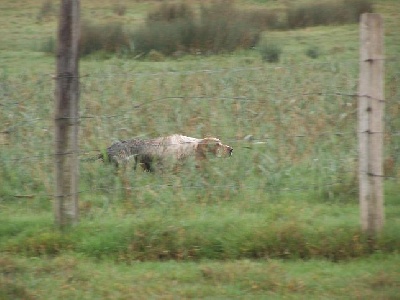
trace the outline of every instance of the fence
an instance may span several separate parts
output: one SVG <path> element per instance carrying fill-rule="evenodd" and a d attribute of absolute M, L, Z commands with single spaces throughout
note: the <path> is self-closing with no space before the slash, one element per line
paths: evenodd
<path fill-rule="evenodd" d="M 385 98 L 384 97 L 383 41 L 384 37 L 383 30 L 383 22 L 380 14 L 363 14 L 360 23 L 360 38 L 361 42 L 360 53 L 360 74 L 358 111 L 359 135 L 359 168 L 360 190 L 360 207 L 362 228 L 371 236 L 377 235 L 382 229 L 384 223 L 382 179 L 383 173 L 383 141 L 384 129 L 383 122 Z"/>
<path fill-rule="evenodd" d="M 234 156 L 226 160 L 212 160 L 206 170 L 197 173 L 190 164 L 181 173 L 156 176 L 139 172 L 129 172 L 122 178 L 114 175 L 112 167 L 96 162 L 80 162 L 81 181 L 79 191 L 83 203 L 102 202 L 105 210 L 114 201 L 126 200 L 138 207 L 160 204 L 174 197 L 183 201 L 230 201 L 238 197 L 247 198 L 251 201 L 273 201 L 287 193 L 294 195 L 317 193 L 321 201 L 357 201 L 358 186 L 357 99 L 358 59 L 339 62 L 325 62 L 254 66 L 250 60 L 225 69 L 194 69 L 190 62 L 182 68 L 192 71 L 172 70 L 153 72 L 141 72 L 122 65 L 111 65 L 106 69 L 87 68 L 81 78 L 80 159 L 94 156 L 111 144 L 114 140 L 140 136 L 151 137 L 176 133 L 199 137 L 211 135 L 234 147 Z M 38 205 L 54 196 L 53 159 L 53 102 L 54 81 L 50 76 L 28 73 L 9 78 L 5 73 L 1 78 L 1 176 L 2 186 L 0 196 L 4 202 L 20 197 L 34 199 Z M 385 118 L 385 179 L 398 181 L 399 127 L 399 74 L 394 64 L 387 64 L 387 114 Z"/>
<path fill-rule="evenodd" d="M 241 171 L 261 173 L 271 189 L 284 190 L 330 185 L 357 170 L 357 127 L 356 123 L 357 107 L 357 78 L 358 60 L 339 63 L 315 63 L 273 67 L 252 67 L 184 72 L 134 73 L 118 68 L 106 72 L 91 70 L 90 76 L 81 78 L 80 157 L 84 158 L 95 154 L 115 140 L 141 136 L 150 137 L 175 133 L 180 133 L 199 137 L 209 135 L 217 136 L 234 147 L 234 155 L 228 163 L 224 161 L 213 162 L 214 166 L 227 167 L 233 172 Z M 26 194 L 36 195 L 34 185 L 47 195 L 52 195 L 53 128 L 52 119 L 53 81 L 49 77 L 26 74 L 17 78 L 2 78 L 3 93 L 2 110 L 2 160 L 4 181 L 19 177 L 23 183 L 25 175 L 31 182 L 26 188 Z M 396 102 L 398 91 L 394 88 L 387 97 L 388 109 L 385 138 L 387 151 L 385 158 L 396 158 L 398 147 L 398 108 Z M 82 181 L 92 168 L 101 168 L 97 164 L 81 163 Z M 313 179 L 303 183 L 303 173 L 315 172 Z M 398 81 L 398 73 L 388 67 L 392 80 Z M 386 176 L 396 179 L 395 166 Z M 7 193 L 7 196 L 22 195 L 21 191 Z"/>

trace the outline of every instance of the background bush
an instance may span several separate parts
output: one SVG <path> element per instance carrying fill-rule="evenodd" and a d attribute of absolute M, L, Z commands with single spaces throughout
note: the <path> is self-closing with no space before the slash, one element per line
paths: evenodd
<path fill-rule="evenodd" d="M 191 6 L 186 3 L 174 4 L 163 2 L 156 10 L 150 11 L 147 15 L 146 21 L 149 25 L 153 22 L 157 22 L 162 21 L 167 22 L 171 22 L 182 19 L 187 20 L 193 19 L 195 14 Z"/>
<path fill-rule="evenodd" d="M 373 12 L 373 8 L 371 2 L 368 0 L 353 0 L 351 1 L 343 1 L 339 2 L 335 1 L 327 1 L 316 3 L 311 3 L 303 4 L 288 8 L 287 13 L 287 24 L 288 28 L 295 28 L 311 26 L 335 24 L 342 24 L 358 22 L 360 15 L 367 12 Z"/>
<path fill-rule="evenodd" d="M 164 55 L 171 55 L 179 50 L 185 51 L 189 51 L 192 44 L 193 36 L 195 28 L 191 20 L 178 20 L 173 22 L 159 21 L 155 21 L 148 25 L 141 28 L 134 33 L 133 38 L 134 49 L 137 54 L 147 54 L 154 50 L 163 54 Z"/>
<path fill-rule="evenodd" d="M 125 49 L 129 49 L 130 47 L 129 35 L 124 31 L 122 24 L 117 23 L 99 24 L 94 24 L 86 21 L 82 23 L 81 29 L 80 50 L 81 57 L 87 55 L 97 51 L 103 51 L 111 53 L 119 53 Z"/>
<path fill-rule="evenodd" d="M 282 17 L 276 10 L 258 8 L 256 9 L 246 10 L 241 12 L 242 18 L 247 22 L 252 25 L 262 29 L 283 29 L 287 27 Z"/>
<path fill-rule="evenodd" d="M 197 41 L 199 48 L 203 51 L 210 51 L 213 53 L 217 53 L 226 51 L 230 52 L 240 48 L 250 48 L 256 45 L 259 38 L 260 30 L 255 24 L 248 21 L 248 14 L 238 11 L 231 2 L 227 3 L 221 2 L 208 7 L 204 5 L 201 9 L 200 23 L 197 35 Z"/>
<path fill-rule="evenodd" d="M 114 13 L 119 16 L 124 16 L 126 14 L 127 8 L 126 4 L 120 1 L 119 1 L 115 3 L 114 2 L 112 9 L 113 13 Z"/>
<path fill-rule="evenodd" d="M 315 59 L 319 57 L 320 55 L 320 50 L 318 46 L 311 46 L 309 47 L 305 50 L 305 52 L 306 56 L 311 57 L 309 58 Z"/>
<path fill-rule="evenodd" d="M 145 25 L 134 32 L 133 37 L 135 48 L 135 52 L 139 54 L 148 54 L 151 50 L 155 50 L 165 55 L 170 55 L 178 51 L 190 53 L 201 53 L 214 54 L 224 52 L 231 52 L 237 49 L 244 48 L 249 48 L 255 45 L 259 38 L 261 28 L 257 28 L 253 22 L 248 22 L 251 18 L 248 13 L 242 13 L 236 9 L 230 0 L 201 6 L 199 16 L 195 19 L 195 14 L 192 8 L 186 4 L 173 4 L 163 3 L 155 10 L 148 14 Z"/>
<path fill-rule="evenodd" d="M 83 21 L 81 25 L 81 35 L 79 48 L 80 56 L 85 56 L 96 52 L 115 53 L 122 53 L 130 50 L 131 44 L 129 36 L 123 28 L 122 24 L 118 23 L 96 24 L 87 21 Z M 56 53 L 57 45 L 56 37 L 51 37 L 42 42 L 40 47 L 41 51 L 52 54 Z"/>
<path fill-rule="evenodd" d="M 56 6 L 54 5 L 53 1 L 49 0 L 44 0 L 42 3 L 40 8 L 36 17 L 37 21 L 40 22 L 47 18 L 55 15 L 57 10 Z"/>
<path fill-rule="evenodd" d="M 187 3 L 175 3 L 163 2 L 155 9 L 147 14 L 144 25 L 136 29 L 132 34 L 127 32 L 120 23 L 97 24 L 86 21 L 82 23 L 80 51 L 82 56 L 101 51 L 105 53 L 125 53 L 133 51 L 140 56 L 147 55 L 153 50 L 166 56 L 174 56 L 178 53 L 213 54 L 232 52 L 238 49 L 248 49 L 254 47 L 259 41 L 261 31 L 268 29 L 296 28 L 310 26 L 358 22 L 360 14 L 373 11 L 373 7 L 369 0 L 358 0 L 337 2 L 331 1 L 303 4 L 288 8 L 285 15 L 271 9 L 237 9 L 232 1 L 217 1 L 210 4 L 201 4 L 198 11 L 191 5 Z M 54 53 L 56 45 L 53 37 L 44 42 L 41 48 L 44 52 Z M 263 56 L 264 60 L 270 61 L 278 58 L 277 49 L 267 47 L 263 52 L 268 51 L 271 55 Z M 114 6 L 114 12 L 119 15 L 125 14 L 126 7 L 120 2 Z M 40 15 L 45 15 L 53 9 L 47 0 L 43 5 Z"/>
<path fill-rule="evenodd" d="M 267 42 L 263 41 L 258 47 L 258 49 L 261 55 L 263 61 L 272 63 L 273 62 L 279 62 L 282 51 L 281 47 L 279 45 L 272 43 Z"/>

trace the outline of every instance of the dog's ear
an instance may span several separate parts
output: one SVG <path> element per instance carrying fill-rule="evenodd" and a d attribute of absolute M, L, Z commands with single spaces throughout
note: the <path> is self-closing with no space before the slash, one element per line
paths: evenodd
<path fill-rule="evenodd" d="M 197 144 L 196 149 L 196 158 L 202 159 L 206 158 L 206 155 L 208 146 L 208 142 L 204 139 L 203 139 Z"/>
<path fill-rule="evenodd" d="M 215 147 L 215 141 L 209 138 L 205 138 L 201 140 L 200 140 L 196 148 L 196 157 L 202 159 L 206 158 L 208 153 L 213 152 Z"/>
<path fill-rule="evenodd" d="M 221 144 L 219 140 L 215 138 L 204 138 L 198 145 L 198 152 L 201 157 L 204 158 L 210 153 L 217 155 L 218 150 L 220 145 Z"/>

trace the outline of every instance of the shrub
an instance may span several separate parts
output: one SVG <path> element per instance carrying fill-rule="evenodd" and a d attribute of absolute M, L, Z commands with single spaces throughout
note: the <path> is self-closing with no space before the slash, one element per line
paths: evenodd
<path fill-rule="evenodd" d="M 123 29 L 122 25 L 118 23 L 112 23 L 101 25 L 94 24 L 87 22 L 83 22 L 81 27 L 80 50 L 80 55 L 84 56 L 100 50 L 107 52 L 114 53 L 118 53 L 130 47 L 129 37 Z"/>
<path fill-rule="evenodd" d="M 158 8 L 148 13 L 146 20 L 147 23 L 157 22 L 162 21 L 166 22 L 170 22 L 178 20 L 190 20 L 194 18 L 194 12 L 191 7 L 186 3 L 174 4 L 163 2 Z"/>
<path fill-rule="evenodd" d="M 17 238 L 9 242 L 5 247 L 6 251 L 12 253 L 21 253 L 30 256 L 52 255 L 56 255 L 62 251 L 68 249 L 72 249 L 72 242 L 71 238 L 61 233 L 57 232 L 52 232 L 48 231 L 35 234 L 34 236 Z"/>
<path fill-rule="evenodd" d="M 343 5 L 346 5 L 347 11 L 347 17 L 349 22 L 359 22 L 360 15 L 364 13 L 369 13 L 373 12 L 373 6 L 370 0 L 353 0 L 351 1 L 343 2 Z"/>
<path fill-rule="evenodd" d="M 282 49 L 279 45 L 265 42 L 262 42 L 258 47 L 258 49 L 261 55 L 263 61 L 270 62 L 270 63 L 274 62 L 278 62 L 280 59 L 280 54 L 282 53 Z"/>
<path fill-rule="evenodd" d="M 56 10 L 54 6 L 54 4 L 52 0 L 44 0 L 44 1 L 41 6 L 36 18 L 37 18 L 37 21 L 41 21 L 45 18 L 54 15 Z"/>
<path fill-rule="evenodd" d="M 157 62 L 164 61 L 165 59 L 164 55 L 161 53 L 155 50 L 151 50 L 148 55 L 149 60 L 152 61 Z"/>
<path fill-rule="evenodd" d="M 125 4 L 120 1 L 119 1 L 115 3 L 114 4 L 112 9 L 114 13 L 119 16 L 124 16 L 126 13 L 127 8 Z"/>
<path fill-rule="evenodd" d="M 310 47 L 306 49 L 305 54 L 309 57 L 313 59 L 315 59 L 319 57 L 320 53 L 320 49 L 316 46 L 310 46 Z"/>
<path fill-rule="evenodd" d="M 252 25 L 262 29 L 280 29 L 285 27 L 285 25 L 283 24 L 281 19 L 276 11 L 271 10 L 267 9 L 263 9 L 257 8 L 258 9 L 253 9 L 246 11 L 241 12 L 242 17 L 246 20 L 245 21 Z"/>
<path fill-rule="evenodd" d="M 213 52 L 211 53 L 230 52 L 240 48 L 250 48 L 256 45 L 259 38 L 259 31 L 254 24 L 250 24 L 246 14 L 243 14 L 237 10 L 235 8 L 231 2 L 223 2 L 219 3 L 216 3 L 210 6 L 202 6 L 201 11 L 200 24 L 197 33 L 196 39 L 197 47 L 203 52 Z"/>
<path fill-rule="evenodd" d="M 121 24 L 117 23 L 112 23 L 99 25 L 84 21 L 81 25 L 81 35 L 79 47 L 80 56 L 85 56 L 95 52 L 114 53 L 121 53 L 131 48 L 129 36 L 124 30 Z M 57 44 L 55 37 L 50 37 L 42 43 L 41 48 L 40 46 L 41 51 L 53 54 L 56 53 Z"/>
<path fill-rule="evenodd" d="M 24 299 L 31 300 L 36 299 L 29 291 L 29 289 L 23 284 L 18 282 L 17 283 L 15 279 L 11 279 L 6 277 L 0 281 L 0 299 Z"/>
<path fill-rule="evenodd" d="M 152 50 L 158 51 L 164 55 L 171 55 L 179 50 L 187 50 L 192 44 L 194 25 L 190 20 L 178 20 L 180 21 L 173 22 L 157 21 L 141 28 L 134 32 L 133 37 L 135 52 L 140 54 L 142 53 L 147 54 Z"/>
<path fill-rule="evenodd" d="M 42 43 L 40 47 L 40 51 L 51 54 L 55 54 L 56 48 L 56 41 L 54 37 L 49 37 Z"/>
<path fill-rule="evenodd" d="M 190 6 L 186 4 L 169 4 L 165 3 L 161 4 L 157 10 L 150 12 L 143 27 L 135 31 L 133 35 L 133 39 L 136 52 L 140 54 L 148 54 L 151 50 L 155 50 L 165 55 L 172 55 L 177 52 L 215 53 L 230 52 L 240 48 L 249 48 L 255 45 L 258 40 L 260 29 L 249 21 L 251 19 L 247 14 L 243 14 L 234 8 L 233 4 L 229 1 L 223 2 L 212 3 L 211 5 L 202 5 L 200 9 L 200 15 L 196 19 L 194 13 Z"/>
<path fill-rule="evenodd" d="M 193 40 L 195 27 L 193 17 L 194 19 L 194 13 L 190 6 L 184 3 L 178 4 L 170 4 L 163 2 L 158 8 L 150 12 L 147 16 L 145 25 L 141 28 L 135 31 L 133 35 L 133 40 L 135 48 L 135 52 L 141 54 L 148 54 L 152 50 L 164 55 L 171 55 L 177 51 L 182 50 L 186 50 L 190 48 Z"/>
<path fill-rule="evenodd" d="M 291 7 L 287 10 L 287 24 L 289 28 L 295 28 L 311 26 L 335 24 L 343 24 L 347 23 L 358 22 L 360 14 L 373 11 L 373 7 L 369 0 L 361 0 L 343 1 L 339 2 L 331 0 L 323 2 L 302 4 L 297 6 Z"/>

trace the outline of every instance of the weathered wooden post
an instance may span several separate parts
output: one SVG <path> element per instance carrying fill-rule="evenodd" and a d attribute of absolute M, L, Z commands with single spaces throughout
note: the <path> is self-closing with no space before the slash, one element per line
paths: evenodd
<path fill-rule="evenodd" d="M 58 227 L 63 228 L 78 221 L 78 131 L 79 121 L 78 117 L 79 99 L 79 58 L 78 47 L 80 31 L 80 5 L 79 0 L 61 0 L 61 4 L 59 20 L 57 50 L 55 104 L 55 199 L 54 207 L 55 209 L 55 220 Z"/>
<path fill-rule="evenodd" d="M 383 43 L 384 38 L 383 29 L 383 20 L 379 14 L 371 13 L 366 13 L 361 16 L 360 27 L 360 63 L 358 109 L 359 125 L 359 199 L 360 205 L 362 230 L 372 237 L 376 236 L 381 230 L 384 224 L 383 171 L 383 146 L 384 128 L 383 121 L 385 101 L 384 100 L 384 66 Z"/>

